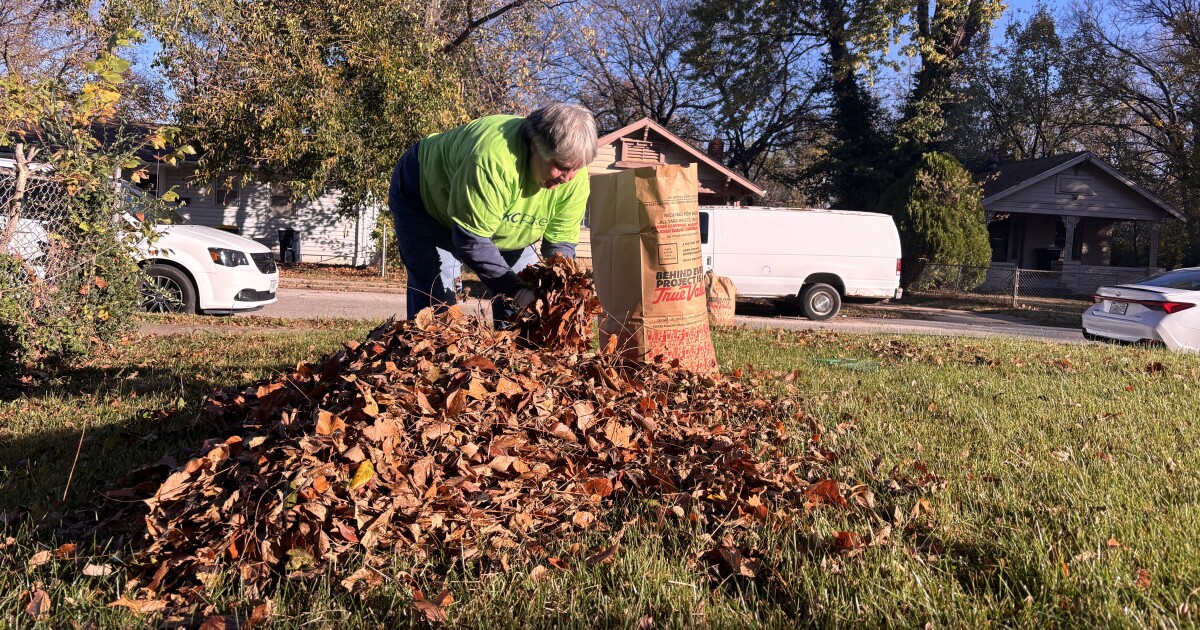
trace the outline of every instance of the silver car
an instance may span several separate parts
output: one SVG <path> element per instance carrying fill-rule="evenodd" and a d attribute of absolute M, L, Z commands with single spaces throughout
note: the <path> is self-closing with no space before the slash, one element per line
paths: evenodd
<path fill-rule="evenodd" d="M 1086 338 L 1158 345 L 1164 345 L 1173 350 L 1199 352 L 1200 347 L 1200 284 L 1200 267 L 1178 269 L 1132 284 L 1100 287 L 1093 296 L 1094 304 L 1082 314 L 1083 333 Z"/>

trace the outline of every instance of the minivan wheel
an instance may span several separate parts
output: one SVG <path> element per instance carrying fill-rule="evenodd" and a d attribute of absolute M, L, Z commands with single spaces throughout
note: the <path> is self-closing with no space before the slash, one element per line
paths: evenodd
<path fill-rule="evenodd" d="M 804 314 L 808 319 L 816 321 L 825 321 L 835 316 L 840 311 L 841 301 L 838 291 L 830 285 L 822 283 L 815 283 L 805 288 L 801 295 L 801 307 Z"/>
<path fill-rule="evenodd" d="M 187 275 L 178 269 L 168 265 L 152 264 L 144 268 L 145 278 L 140 282 L 141 306 L 142 311 L 153 313 L 180 313 L 191 314 L 196 312 L 196 291 Z"/>

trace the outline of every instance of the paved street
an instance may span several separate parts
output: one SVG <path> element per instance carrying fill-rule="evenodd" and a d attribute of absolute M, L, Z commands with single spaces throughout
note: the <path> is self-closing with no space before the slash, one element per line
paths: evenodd
<path fill-rule="evenodd" d="M 1026 324 L 1012 319 L 965 312 L 922 309 L 921 319 L 874 318 L 870 317 L 840 317 L 827 322 L 814 322 L 803 318 L 738 316 L 737 323 L 747 326 L 796 330 L 809 329 L 824 329 L 870 333 L 892 333 L 982 337 L 1005 336 L 1065 343 L 1084 343 L 1079 330 Z M 348 291 L 323 291 L 308 289 L 280 288 L 277 302 L 250 315 L 286 318 L 316 318 L 320 317 L 383 320 L 396 315 L 403 316 L 405 309 L 405 296 L 400 292 L 379 293 Z M 486 316 L 487 302 L 471 298 L 463 306 L 470 313 Z M 889 307 L 877 307 L 885 311 Z"/>

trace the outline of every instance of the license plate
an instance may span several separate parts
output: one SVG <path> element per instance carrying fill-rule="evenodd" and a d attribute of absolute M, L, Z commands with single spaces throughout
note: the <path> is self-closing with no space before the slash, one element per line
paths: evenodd
<path fill-rule="evenodd" d="M 278 280 L 271 280 L 269 284 L 269 289 L 272 293 L 277 291 L 278 284 Z"/>
<path fill-rule="evenodd" d="M 1108 311 L 1110 314 L 1125 315 L 1128 307 L 1128 303 L 1124 302 L 1110 301 Z"/>

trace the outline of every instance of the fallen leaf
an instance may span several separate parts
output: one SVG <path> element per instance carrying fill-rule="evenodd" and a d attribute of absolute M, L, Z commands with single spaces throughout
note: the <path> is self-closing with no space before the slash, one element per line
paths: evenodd
<path fill-rule="evenodd" d="M 167 606 L 166 602 L 162 600 L 132 600 L 122 597 L 122 598 L 108 604 L 107 607 L 125 607 L 138 614 L 151 614 L 161 612 L 165 610 Z"/>
<path fill-rule="evenodd" d="M 805 494 L 818 503 L 823 503 L 843 507 L 847 507 L 847 502 L 840 492 L 838 481 L 831 479 L 826 479 L 811 486 L 805 490 Z"/>
<path fill-rule="evenodd" d="M 760 566 L 758 562 L 748 558 L 735 548 L 721 548 L 719 552 L 734 574 L 749 578 L 753 578 L 757 577 Z"/>
<path fill-rule="evenodd" d="M 36 620 L 41 620 L 49 616 L 51 608 L 51 602 L 49 596 L 41 589 L 37 589 L 27 593 L 30 597 L 30 602 L 24 607 L 24 612 Z"/>
<path fill-rule="evenodd" d="M 448 590 L 444 589 L 439 596 L 431 600 L 424 597 L 422 591 L 414 589 L 414 599 L 413 603 L 416 608 L 425 614 L 427 620 L 432 623 L 444 623 L 448 622 L 448 618 L 443 608 L 454 601 Z"/>
<path fill-rule="evenodd" d="M 379 586 L 383 583 L 383 576 L 378 572 L 366 567 L 362 567 L 341 582 L 341 584 L 347 591 L 353 591 L 355 585 L 360 582 L 365 583 L 368 587 L 373 588 Z"/>
<path fill-rule="evenodd" d="M 268 621 L 275 613 L 273 600 L 268 599 L 262 603 L 257 605 L 252 609 L 251 614 L 247 622 L 245 627 L 250 628 L 260 625 Z"/>
<path fill-rule="evenodd" d="M 315 428 L 316 433 L 322 435 L 329 435 L 340 430 L 344 430 L 346 426 L 342 419 L 330 412 L 325 410 L 318 410 L 318 419 Z"/>
<path fill-rule="evenodd" d="M 613 490 L 613 484 L 609 479 L 602 477 L 594 477 L 585 482 L 584 489 L 589 495 L 604 498 L 612 494 Z"/>
<path fill-rule="evenodd" d="M 311 568 L 316 564 L 316 559 L 310 551 L 302 548 L 293 548 L 286 551 L 287 560 L 285 568 L 290 572 L 300 571 Z"/>
<path fill-rule="evenodd" d="M 205 619 L 205 621 L 199 626 L 199 630 L 232 630 L 238 628 L 238 625 L 236 617 L 221 615 L 212 615 Z"/>
<path fill-rule="evenodd" d="M 27 566 L 34 567 L 49 563 L 53 557 L 53 553 L 49 550 L 41 550 L 32 555 L 27 562 Z"/>
<path fill-rule="evenodd" d="M 845 531 L 837 531 L 834 537 L 834 548 L 840 552 L 852 551 L 859 547 L 860 537 L 853 532 Z"/>
<path fill-rule="evenodd" d="M 112 566 L 107 564 L 102 565 L 94 564 L 87 564 L 82 571 L 83 575 L 91 577 L 100 577 L 107 576 L 113 573 L 114 570 Z"/>
<path fill-rule="evenodd" d="M 370 460 L 365 460 L 360 463 L 356 469 L 352 479 L 348 485 L 349 490 L 356 490 L 366 485 L 375 475 L 375 471 L 374 466 Z"/>
<path fill-rule="evenodd" d="M 1146 569 L 1138 569 L 1135 583 L 1138 588 L 1143 589 L 1148 589 L 1151 585 L 1151 577 L 1150 572 Z"/>
<path fill-rule="evenodd" d="M 626 530 L 624 525 L 618 532 L 612 541 L 609 546 L 588 557 L 585 563 L 590 566 L 610 562 L 615 555 L 619 547 L 620 542 Z"/>

